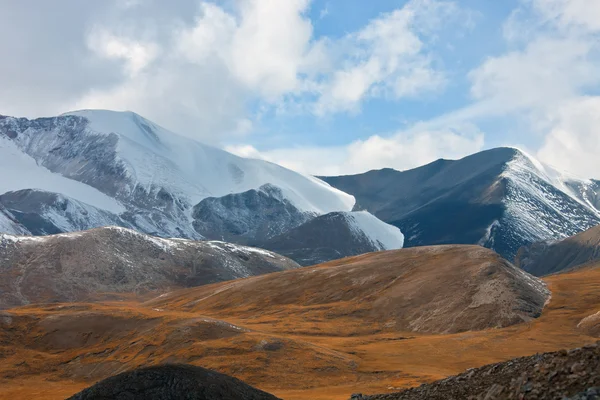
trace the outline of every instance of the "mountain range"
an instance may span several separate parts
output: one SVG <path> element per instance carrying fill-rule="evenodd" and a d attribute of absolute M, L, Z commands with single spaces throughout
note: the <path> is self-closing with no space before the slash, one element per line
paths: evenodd
<path fill-rule="evenodd" d="M 326 261 L 321 257 L 336 257 L 359 254 L 356 251 L 372 251 L 402 248 L 403 236 L 399 230 L 363 213 L 352 213 L 355 201 L 353 196 L 336 189 L 316 178 L 300 174 L 266 161 L 243 158 L 173 133 L 133 113 L 98 110 L 84 110 L 49 118 L 35 119 L 0 117 L 0 169 L 11 172 L 0 179 L 0 231 L 12 234 L 48 235 L 114 225 L 161 237 L 230 241 L 241 244 L 268 248 L 271 241 L 292 254 L 296 249 L 291 236 L 280 236 L 309 223 L 312 234 L 325 238 L 330 233 L 325 229 L 314 229 L 322 221 L 319 216 L 329 215 L 337 221 L 336 228 L 352 237 L 348 241 L 335 243 L 336 248 L 316 249 L 313 256 L 302 242 L 305 263 Z"/>
<path fill-rule="evenodd" d="M 511 261 L 521 247 L 543 240 L 558 240 L 578 233 L 600 223 L 600 182 L 581 178 L 562 172 L 540 162 L 523 151 L 512 148 L 496 148 L 468 156 L 459 160 L 439 160 L 415 169 L 400 171 L 388 169 L 370 171 L 364 174 L 321 178 L 335 187 L 356 197 L 355 209 L 367 210 L 382 220 L 400 228 L 405 235 L 405 247 L 442 244 L 479 244 L 494 250 Z"/>
<path fill-rule="evenodd" d="M 459 160 L 441 160 L 407 171 L 387 169 L 370 171 L 363 174 L 332 177 L 314 177 L 301 174 L 263 160 L 243 158 L 171 132 L 134 113 L 99 110 L 83 110 L 48 118 L 35 119 L 0 117 L 0 168 L 8 172 L 0 181 L 0 232 L 16 235 L 47 235 L 84 230 L 105 226 L 117 226 L 160 237 L 223 241 L 271 250 L 307 265 L 368 252 L 426 245 L 451 244 L 478 244 L 494 250 L 508 260 L 514 260 L 521 247 L 544 241 L 564 239 L 600 223 L 600 182 L 561 172 L 514 148 L 497 148 L 471 155 Z"/>

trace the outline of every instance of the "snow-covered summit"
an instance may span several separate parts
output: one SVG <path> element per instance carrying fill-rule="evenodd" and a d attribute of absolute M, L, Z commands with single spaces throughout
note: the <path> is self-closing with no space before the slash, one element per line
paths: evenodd
<path fill-rule="evenodd" d="M 172 132 L 132 112 L 119 112 L 104 110 L 80 110 L 54 117 L 33 119 L 8 117 L 0 118 L 0 166 L 3 171 L 10 171 L 0 183 L 0 207 L 5 207 L 0 219 L 0 231 L 37 235 L 56 234 L 112 225 L 133 229 L 153 236 L 226 241 L 262 247 L 266 241 L 319 217 L 332 213 L 350 212 L 356 203 L 354 197 L 314 177 L 301 174 L 263 160 L 247 159 L 199 142 Z M 385 248 L 385 243 L 397 241 L 396 232 L 389 238 L 383 237 L 382 230 L 361 230 L 360 224 L 354 224 L 369 251 Z M 332 250 L 332 257 L 342 257 L 355 250 L 338 241 Z"/>
<path fill-rule="evenodd" d="M 233 193 L 238 193 L 257 188 L 265 184 L 270 184 L 281 189 L 286 198 L 303 211 L 321 214 L 334 211 L 350 211 L 355 203 L 354 197 L 338 190 L 318 179 L 292 171 L 275 164 L 261 160 L 243 158 L 174 133 L 132 112 L 119 112 L 104 110 L 83 110 L 66 113 L 62 115 L 81 117 L 88 121 L 87 129 L 92 133 L 109 134 L 113 133 L 119 136 L 117 147 L 117 157 L 124 163 L 128 175 L 136 184 L 145 188 L 160 187 L 187 200 L 190 204 L 194 204 L 207 197 L 219 197 Z"/>

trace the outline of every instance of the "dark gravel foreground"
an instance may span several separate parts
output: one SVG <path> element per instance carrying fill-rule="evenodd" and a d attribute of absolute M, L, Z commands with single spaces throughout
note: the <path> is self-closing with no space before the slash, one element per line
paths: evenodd
<path fill-rule="evenodd" d="M 69 398 L 68 400 L 221 400 L 280 400 L 276 397 L 252 387 L 235 378 L 206 369 L 190 365 L 163 365 L 133 370 L 105 379 Z"/>
<path fill-rule="evenodd" d="M 414 400 L 419 399 L 442 400 L 456 399 L 465 400 L 522 399 L 534 400 L 549 399 L 572 400 L 600 400 L 600 341 L 595 344 L 581 348 L 550 353 L 539 354 L 468 370 L 463 374 L 396 393 L 369 396 L 358 394 L 352 395 L 351 400 Z"/>

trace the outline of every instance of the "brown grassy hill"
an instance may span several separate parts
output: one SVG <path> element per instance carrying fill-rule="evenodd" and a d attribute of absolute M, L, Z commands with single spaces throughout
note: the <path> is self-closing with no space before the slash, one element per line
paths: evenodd
<path fill-rule="evenodd" d="M 515 262 L 518 266 L 536 276 L 541 276 L 566 270 L 592 262 L 600 259 L 600 224 L 590 229 L 578 234 L 559 241 L 549 242 L 538 242 L 521 248 L 517 254 Z"/>
<path fill-rule="evenodd" d="M 511 326 L 447 334 L 425 333 L 401 330 L 402 322 L 391 328 L 376 322 L 379 317 L 365 312 L 369 305 L 364 303 L 378 298 L 375 292 L 371 293 L 348 280 L 339 268 L 347 262 L 347 268 L 360 272 L 369 259 L 380 260 L 391 253 L 376 253 L 318 267 L 305 268 L 314 275 L 338 270 L 340 278 L 350 286 L 348 290 L 336 285 L 336 276 L 332 276 L 316 291 L 325 291 L 330 284 L 343 294 L 339 300 L 332 290 L 315 303 L 301 297 L 283 305 L 265 304 L 264 311 L 254 303 L 235 305 L 244 298 L 235 297 L 227 301 L 215 289 L 225 289 L 228 285 L 212 285 L 212 292 L 219 301 L 201 311 L 203 301 L 194 290 L 179 291 L 146 304 L 135 301 L 34 305 L 7 310 L 0 314 L 0 399 L 35 398 L 45 400 L 63 399 L 106 377 L 139 367 L 167 363 L 187 363 L 219 371 L 286 400 L 347 400 L 351 393 L 389 393 L 461 373 L 467 369 L 532 354 L 582 346 L 598 340 L 578 325 L 587 317 L 600 311 L 600 265 L 544 278 L 553 295 L 539 318 Z M 453 257 L 463 258 L 466 270 L 477 271 L 476 263 L 468 255 L 472 247 L 452 247 L 436 254 L 431 266 L 445 270 Z M 395 285 L 386 271 L 396 261 L 376 262 L 388 284 L 378 283 L 382 295 Z M 479 265 L 488 265 L 490 258 L 481 256 Z M 172 297 L 172 304 L 158 304 L 165 297 Z M 449 293 L 440 282 L 435 288 Z M 254 282 L 255 277 L 233 283 Z M 411 299 L 398 298 L 398 306 Z M 419 264 L 419 257 L 414 256 L 412 263 Z M 406 276 L 420 276 L 414 270 Z M 193 301 L 199 301 L 198 309 L 194 309 Z M 388 313 L 396 319 L 396 313 L 390 309 Z M 322 302 L 331 296 L 333 303 Z M 463 265 L 457 261 L 455 269 Z"/>
<path fill-rule="evenodd" d="M 276 318 L 300 318 L 309 311 L 318 313 L 324 320 L 334 321 L 339 318 L 351 318 L 362 321 L 365 325 L 363 330 L 390 328 L 400 331 L 447 333 L 502 327 L 531 320 L 540 314 L 548 295 L 545 285 L 507 262 L 492 251 L 476 246 L 439 246 L 406 249 L 368 254 L 327 263 L 322 265 L 171 293 L 146 303 L 152 307 L 232 317 L 253 315 L 258 313 Z"/>

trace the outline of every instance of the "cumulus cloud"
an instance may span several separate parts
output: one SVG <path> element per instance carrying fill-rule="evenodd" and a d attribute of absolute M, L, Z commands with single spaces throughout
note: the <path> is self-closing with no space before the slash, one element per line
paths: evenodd
<path fill-rule="evenodd" d="M 356 111 L 362 102 L 370 97 L 384 97 L 396 99 L 413 96 L 441 88 L 445 82 L 444 72 L 433 67 L 431 56 L 428 52 L 426 40 L 432 33 L 444 25 L 441 20 L 455 18 L 463 13 L 453 2 L 437 2 L 429 0 L 415 0 L 407 3 L 404 7 L 382 15 L 357 32 L 350 34 L 331 45 L 347 49 L 336 63 L 340 66 L 318 87 L 319 99 L 315 107 L 316 113 L 321 115 L 333 112 L 346 111 Z"/>
<path fill-rule="evenodd" d="M 244 157 L 257 158 L 277 163 L 286 167 L 309 174 L 318 175 L 335 175 L 361 173 L 371 169 L 392 168 L 403 170 L 428 163 L 440 158 L 457 159 L 473 153 L 482 150 L 484 145 L 484 134 L 472 125 L 465 124 L 452 128 L 432 130 L 416 130 L 399 132 L 388 137 L 375 135 L 363 140 L 358 140 L 344 146 L 328 147 L 298 147 L 284 148 L 267 151 L 261 151 L 249 145 L 229 146 L 227 150 Z"/>
<path fill-rule="evenodd" d="M 281 111 L 296 109 L 321 115 L 359 110 L 362 102 L 371 97 L 403 98 L 441 87 L 444 82 L 443 72 L 433 68 L 426 40 L 446 18 L 460 11 L 451 1 L 411 0 L 404 7 L 370 21 L 364 27 L 341 38 L 315 37 L 312 22 L 307 14 L 311 4 L 310 0 L 245 0 L 221 3 L 204 0 L 176 0 L 167 3 L 159 0 L 90 2 L 66 0 L 59 7 L 49 2 L 36 2 L 36 12 L 32 12 L 27 0 L 22 2 L 6 2 L 0 15 L 0 44 L 7 57 L 0 67 L 0 106 L 5 114 L 32 116 L 57 114 L 75 108 L 129 109 L 138 112 L 175 131 L 206 141 L 215 142 L 249 132 L 254 125 L 250 105 L 260 104 Z"/>
<path fill-rule="evenodd" d="M 526 0 L 522 6 L 515 10 L 505 24 L 504 31 L 510 50 L 504 54 L 486 59 L 482 64 L 470 72 L 471 92 L 474 103 L 467 107 L 438 118 L 436 122 L 465 121 L 475 122 L 493 118 L 521 120 L 525 136 L 534 136 L 539 144 L 537 155 L 541 160 L 584 177 L 600 177 L 600 140 L 600 126 L 597 119 L 600 97 L 594 95 L 600 85 L 600 3 L 583 0 Z"/>

